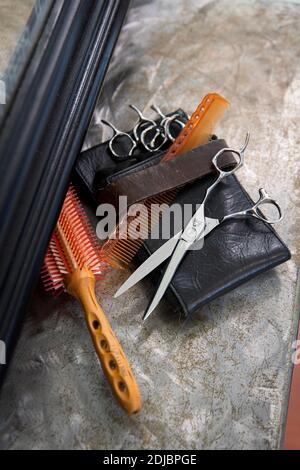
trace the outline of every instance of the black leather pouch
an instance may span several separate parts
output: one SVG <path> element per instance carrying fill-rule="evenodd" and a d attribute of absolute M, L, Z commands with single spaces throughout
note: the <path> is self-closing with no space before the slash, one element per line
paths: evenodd
<path fill-rule="evenodd" d="M 99 197 L 99 191 L 107 185 L 111 177 L 115 174 L 132 167 L 139 166 L 143 161 L 146 165 L 153 160 L 155 161 L 158 155 L 162 155 L 171 143 L 167 143 L 157 153 L 150 153 L 141 148 L 131 157 L 124 161 L 120 161 L 111 155 L 108 144 L 108 140 L 85 151 L 81 152 L 77 160 L 72 177 L 73 182 L 82 195 L 86 197 L 89 202 L 98 201 Z M 118 150 L 120 154 L 126 154 L 126 146 L 128 143 L 128 139 L 120 137 L 118 142 L 119 146 Z M 169 115 L 176 113 L 180 116 L 183 122 L 188 120 L 188 116 L 182 109 L 178 109 Z M 179 134 L 181 128 L 175 124 L 171 131 L 174 137 Z M 133 138 L 133 131 L 128 132 Z"/>
<path fill-rule="evenodd" d="M 220 225 L 206 237 L 202 250 L 191 250 L 187 253 L 176 272 L 167 291 L 167 298 L 175 310 L 182 310 L 187 315 L 192 313 L 205 304 L 240 285 L 261 273 L 270 269 L 288 260 L 291 256 L 289 250 L 277 234 L 272 226 L 255 218 L 249 217 L 242 219 L 233 219 Z M 206 216 L 216 218 L 251 207 L 253 202 L 236 177 L 231 175 L 220 183 L 208 199 L 206 205 Z M 181 190 L 174 201 L 182 206 L 186 204 L 193 204 L 196 211 L 196 205 L 202 201 L 206 190 L 214 180 L 216 176 L 208 176 L 201 180 L 185 187 Z M 137 255 L 138 265 L 163 244 L 165 240 L 159 239 L 153 240 L 148 238 Z M 151 274 L 156 287 L 159 275 L 166 267 L 167 261 Z"/>
<path fill-rule="evenodd" d="M 291 257 L 289 250 L 279 237 L 273 227 L 257 219 L 249 217 L 242 219 L 233 219 L 220 225 L 206 237 L 202 250 L 190 250 L 184 258 L 171 282 L 167 292 L 166 297 L 174 310 L 181 310 L 187 315 L 192 313 L 208 302 L 225 293 L 263 272 L 268 270 L 286 261 Z M 126 175 L 137 172 L 157 163 L 163 153 L 145 155 L 137 161 L 125 162 L 124 169 L 119 165 L 114 164 L 109 167 L 107 143 L 89 151 L 88 159 L 85 153 L 78 159 L 75 183 L 83 185 L 93 199 L 99 203 L 101 199 L 101 192 L 106 185 Z M 206 205 L 206 217 L 219 218 L 231 213 L 249 208 L 254 203 L 236 177 L 233 175 L 228 177 L 219 184 L 208 199 Z M 206 189 L 217 176 L 210 174 L 181 188 L 173 202 L 183 206 L 191 203 L 196 211 L 196 205 L 200 203 L 203 199 Z M 164 243 L 165 239 L 158 238 L 145 240 L 134 261 L 138 265 Z M 165 269 L 166 263 L 155 270 L 151 275 L 154 281 L 154 293 L 159 273 Z M 85 181 L 87 174 L 89 181 Z M 89 163 L 94 158 L 93 164 Z"/>

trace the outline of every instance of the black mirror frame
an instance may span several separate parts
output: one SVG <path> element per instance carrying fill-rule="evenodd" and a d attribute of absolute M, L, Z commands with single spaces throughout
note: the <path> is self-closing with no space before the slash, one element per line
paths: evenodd
<path fill-rule="evenodd" d="M 1 124 L 0 143 L 0 162 L 1 174 L 0 197 L 0 340 L 5 342 L 8 364 L 11 357 L 24 317 L 29 298 L 37 281 L 47 246 L 58 216 L 70 179 L 75 160 L 82 147 L 83 141 L 112 53 L 131 0 L 54 0 L 42 32 L 27 64 L 19 85 Z M 8 365 L 0 365 L 0 381 L 4 376 Z"/>

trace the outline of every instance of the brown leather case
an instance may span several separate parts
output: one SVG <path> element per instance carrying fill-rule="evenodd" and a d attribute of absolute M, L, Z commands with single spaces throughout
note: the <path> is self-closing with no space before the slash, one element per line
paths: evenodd
<path fill-rule="evenodd" d="M 179 158 L 167 161 L 161 161 L 163 154 L 158 155 L 156 159 L 152 159 L 151 162 L 142 162 L 138 164 L 114 174 L 107 179 L 107 184 L 103 189 L 98 191 L 98 201 L 102 203 L 111 203 L 118 209 L 119 203 L 119 196 L 127 195 L 127 203 L 128 207 L 134 204 L 156 195 L 164 193 L 175 188 L 179 188 L 211 174 L 216 170 L 212 163 L 212 159 L 217 152 L 227 146 L 225 141 L 221 139 L 210 142 L 186 153 Z M 231 152 L 227 152 L 222 155 L 222 160 L 219 165 L 224 169 L 234 165 L 236 160 Z"/>

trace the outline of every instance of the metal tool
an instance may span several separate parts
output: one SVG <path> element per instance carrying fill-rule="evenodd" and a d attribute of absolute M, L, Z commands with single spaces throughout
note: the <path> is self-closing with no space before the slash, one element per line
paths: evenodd
<path fill-rule="evenodd" d="M 109 127 L 113 130 L 113 135 L 109 141 L 109 148 L 113 156 L 120 161 L 125 160 L 132 155 L 137 146 L 137 142 L 131 137 L 131 135 L 125 132 L 118 130 L 113 124 L 106 120 L 102 119 L 102 123 Z M 123 136 L 125 136 L 128 140 L 130 144 L 130 149 L 128 153 L 126 154 L 121 154 L 117 152 L 117 139 L 118 139 Z M 113 148 L 116 147 L 116 150 Z"/>
<path fill-rule="evenodd" d="M 141 134 L 141 141 L 145 149 L 151 152 L 159 150 L 168 140 L 174 142 L 175 138 L 172 134 L 171 129 L 171 125 L 175 122 L 183 129 L 186 123 L 180 119 L 180 114 L 175 113 L 170 116 L 166 116 L 157 105 L 152 105 L 151 107 L 161 118 L 160 124 L 156 122 L 151 125 L 144 128 Z"/>
<path fill-rule="evenodd" d="M 149 119 L 144 116 L 142 112 L 139 108 L 132 104 L 128 104 L 130 108 L 137 113 L 139 119 L 133 129 L 133 134 L 136 141 L 136 142 L 140 142 L 141 140 L 141 132 L 147 128 L 154 126 L 156 127 L 156 124 L 154 120 Z"/>
<path fill-rule="evenodd" d="M 168 140 L 165 130 L 164 126 L 160 124 L 156 123 L 148 127 L 143 130 L 141 134 L 141 142 L 145 149 L 150 152 L 154 152 L 159 150 Z"/>
<path fill-rule="evenodd" d="M 116 298 L 142 279 L 151 272 L 163 262 L 171 256 L 171 259 L 168 265 L 154 297 L 143 318 L 145 321 L 156 307 L 163 296 L 186 252 L 197 242 L 197 249 L 202 249 L 205 237 L 220 224 L 231 219 L 240 217 L 251 216 L 268 223 L 273 224 L 278 222 L 282 219 L 282 215 L 280 207 L 276 201 L 270 198 L 264 189 L 259 189 L 259 200 L 251 207 L 242 211 L 227 215 L 220 219 L 216 219 L 205 217 L 204 211 L 206 202 L 213 189 L 226 177 L 236 172 L 244 164 L 244 153 L 249 141 L 249 134 L 247 134 L 244 146 L 239 151 L 231 148 L 222 148 L 214 157 L 212 162 L 218 174 L 217 178 L 214 182 L 207 190 L 204 198 L 200 206 L 197 210 L 184 229 L 180 231 L 163 245 L 144 262 L 127 280 L 119 289 L 115 295 Z M 221 155 L 228 151 L 237 156 L 237 160 L 236 165 L 231 170 L 225 171 L 220 168 L 218 161 Z M 267 204 L 275 207 L 278 213 L 278 217 L 273 219 L 267 217 L 260 212 L 260 207 Z"/>
<path fill-rule="evenodd" d="M 154 152 L 160 149 L 168 139 L 166 135 L 165 129 L 162 123 L 158 123 L 153 120 L 146 118 L 138 108 L 130 103 L 129 107 L 135 111 L 138 115 L 139 119 L 133 130 L 134 138 L 135 136 L 136 141 L 141 143 L 146 150 L 150 152 Z"/>
<path fill-rule="evenodd" d="M 154 105 L 151 105 L 151 109 L 155 111 L 162 119 L 160 125 L 164 127 L 167 138 L 172 142 L 174 142 L 177 136 L 173 136 L 171 130 L 171 124 L 175 122 L 176 123 L 183 129 L 185 126 L 186 122 L 185 122 L 180 119 L 180 115 L 179 113 L 175 113 L 169 116 L 165 115 L 161 110 L 156 104 L 152 104 Z"/>
<path fill-rule="evenodd" d="M 169 140 L 174 143 L 175 138 L 172 134 L 171 129 L 171 124 L 175 122 L 182 128 L 186 125 L 184 122 L 180 120 L 180 115 L 176 113 L 170 116 L 164 115 L 158 106 L 154 105 L 153 104 L 152 109 L 159 114 L 162 119 L 160 123 L 155 122 L 155 121 L 144 116 L 141 110 L 136 106 L 132 104 L 128 104 L 130 108 L 138 114 L 138 120 L 132 131 L 133 137 L 128 133 L 119 130 L 109 121 L 102 119 L 102 122 L 113 130 L 113 135 L 109 142 L 109 148 L 113 156 L 120 161 L 126 160 L 132 155 L 138 144 L 142 144 L 145 149 L 150 152 L 154 152 L 158 150 Z M 128 153 L 124 154 L 119 152 L 117 142 L 120 137 L 126 137 L 130 144 Z"/>

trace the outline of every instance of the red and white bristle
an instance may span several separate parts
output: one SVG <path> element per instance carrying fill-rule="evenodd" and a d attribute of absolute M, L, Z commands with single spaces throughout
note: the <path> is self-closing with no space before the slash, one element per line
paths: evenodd
<path fill-rule="evenodd" d="M 92 227 L 79 200 L 74 187 L 70 185 L 59 217 L 57 225 L 52 235 L 45 258 L 41 274 L 42 280 L 46 290 L 58 293 L 65 289 L 65 275 L 69 273 L 74 269 L 69 261 L 68 249 L 80 270 L 85 267 L 90 268 L 96 279 L 100 278 L 107 264 L 100 259 L 100 250 L 96 236 Z M 59 235 L 58 225 L 63 236 L 63 241 Z"/>

